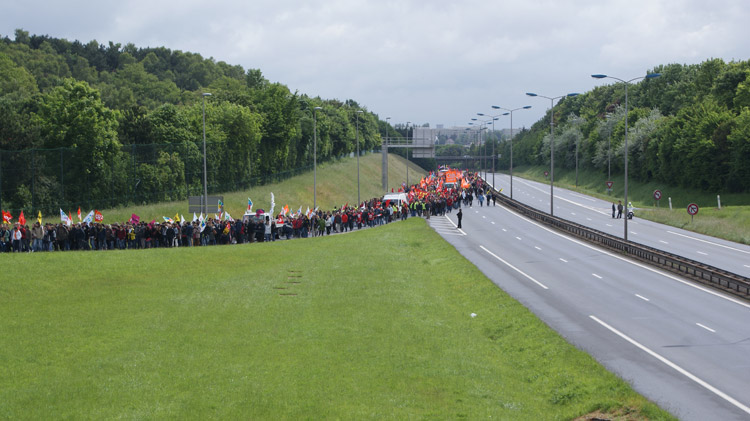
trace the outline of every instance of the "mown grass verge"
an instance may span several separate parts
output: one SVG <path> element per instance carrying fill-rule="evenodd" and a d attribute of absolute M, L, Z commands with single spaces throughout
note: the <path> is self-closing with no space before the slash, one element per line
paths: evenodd
<path fill-rule="evenodd" d="M 124 251 L 21 254 L 6 255 L 0 297 L 0 419 L 161 418 L 188 419 L 487 419 L 570 419 L 593 412 L 628 414 L 627 419 L 671 419 L 670 415 L 642 397 L 583 352 L 570 345 L 517 302 L 500 290 L 417 217 L 404 222 L 334 237 L 248 245 Z"/>
<path fill-rule="evenodd" d="M 656 183 L 643 183 L 629 179 L 628 198 L 638 210 L 635 216 L 642 218 L 696 232 L 745 244 L 750 244 L 750 194 L 720 194 L 722 209 L 718 208 L 717 194 L 667 186 Z M 555 170 L 555 185 L 561 187 L 586 194 L 606 200 L 622 200 L 624 193 L 624 181 L 621 175 L 613 176 L 614 186 L 612 193 L 606 194 L 606 177 L 600 173 L 589 171 L 579 171 L 578 187 L 575 183 L 575 171 Z M 514 175 L 549 184 L 549 179 L 543 175 L 548 168 L 537 167 L 514 168 Z M 700 211 L 693 219 L 686 212 L 689 203 L 698 203 Z M 653 197 L 654 190 L 661 190 L 662 198 L 657 205 Z M 673 210 L 669 210 L 669 200 L 671 196 Z"/>

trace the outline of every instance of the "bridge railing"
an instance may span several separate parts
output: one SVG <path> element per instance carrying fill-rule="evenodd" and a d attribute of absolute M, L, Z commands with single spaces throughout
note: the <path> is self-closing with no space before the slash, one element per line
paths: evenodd
<path fill-rule="evenodd" d="M 513 200 L 493 189 L 492 193 L 497 201 L 521 214 L 539 222 L 589 242 L 638 260 L 725 291 L 746 299 L 750 298 L 750 278 L 745 277 L 719 268 L 631 241 L 627 241 L 611 235 L 543 212 L 517 201 Z"/>

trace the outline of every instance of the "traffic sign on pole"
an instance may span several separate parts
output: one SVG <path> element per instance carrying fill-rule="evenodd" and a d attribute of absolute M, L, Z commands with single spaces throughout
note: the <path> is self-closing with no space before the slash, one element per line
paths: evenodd
<path fill-rule="evenodd" d="M 547 171 L 546 172 L 545 170 L 544 175 L 546 178 L 549 174 L 549 172 Z"/>
<path fill-rule="evenodd" d="M 691 216 L 691 224 L 693 221 L 693 217 L 698 213 L 699 209 L 698 205 L 694 203 L 690 203 L 687 207 L 687 211 Z"/>
<path fill-rule="evenodd" d="M 613 181 L 606 181 L 607 188 L 611 190 L 613 186 Z"/>
<path fill-rule="evenodd" d="M 657 201 L 661 199 L 662 194 L 660 190 L 655 190 L 653 194 L 655 200 L 657 200 Z"/>

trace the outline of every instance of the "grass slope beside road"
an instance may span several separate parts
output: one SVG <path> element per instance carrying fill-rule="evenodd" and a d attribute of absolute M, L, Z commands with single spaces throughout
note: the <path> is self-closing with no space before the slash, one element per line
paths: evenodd
<path fill-rule="evenodd" d="M 209 191 L 209 195 L 223 195 L 226 211 L 235 218 L 242 216 L 246 209 L 248 196 L 254 202 L 253 210 L 262 209 L 270 211 L 270 194 L 274 192 L 276 205 L 275 211 L 277 214 L 284 205 L 289 205 L 290 211 L 296 212 L 301 205 L 304 213 L 308 206 L 313 210 L 313 170 L 308 172 L 276 183 L 259 186 L 243 191 L 224 193 L 218 193 Z M 319 164 L 317 170 L 316 194 L 318 208 L 325 210 L 331 210 L 344 204 L 355 205 L 357 201 L 357 158 L 353 157 Z M 130 220 L 132 212 L 149 221 L 155 217 L 160 223 L 162 215 L 173 218 L 176 212 L 192 220 L 192 214 L 188 215 L 188 207 L 187 200 L 171 202 L 164 202 L 145 205 L 137 205 L 102 210 L 105 224 Z M 360 157 L 360 200 L 366 200 L 384 195 L 381 183 L 382 154 L 372 153 Z M 406 159 L 394 154 L 389 154 L 388 178 L 389 184 L 397 190 L 401 183 L 406 181 Z M 410 161 L 409 166 L 410 183 L 422 177 L 428 172 Z M 213 216 L 213 212 L 209 209 L 209 215 Z"/>
<path fill-rule="evenodd" d="M 669 415 L 639 395 L 586 354 L 572 346 L 497 287 L 417 217 L 388 226 L 324 238 L 247 245 L 129 251 L 16 254 L 6 255 L 0 294 L 0 419 L 94 418 L 259 419 L 408 419 L 419 418 L 570 419 L 597 411 L 607 414 L 626 414 L 627 419 L 672 419 Z"/>
<path fill-rule="evenodd" d="M 630 179 L 628 198 L 637 209 L 636 217 L 740 243 L 750 244 L 750 194 L 721 194 L 722 209 L 718 209 L 717 194 L 701 192 L 661 185 L 657 183 L 643 183 Z M 587 171 L 579 171 L 578 187 L 575 185 L 575 171 L 555 170 L 555 186 L 582 193 L 605 200 L 623 200 L 624 191 L 622 175 L 612 177 L 615 183 L 612 194 L 606 194 L 606 177 L 597 172 Z M 549 168 L 537 167 L 514 168 L 514 175 L 549 184 L 549 178 L 544 176 L 544 171 Z M 688 203 L 697 203 L 700 208 L 698 215 L 691 219 L 686 210 Z M 662 198 L 658 208 L 652 196 L 655 190 L 662 191 Z M 669 210 L 668 197 L 672 198 L 673 210 Z"/>

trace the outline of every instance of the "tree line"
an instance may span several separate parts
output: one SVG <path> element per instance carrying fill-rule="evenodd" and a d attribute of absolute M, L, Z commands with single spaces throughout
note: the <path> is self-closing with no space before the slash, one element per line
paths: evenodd
<path fill-rule="evenodd" d="M 644 182 L 655 181 L 671 185 L 718 193 L 723 192 L 741 193 L 750 191 L 750 61 L 725 62 L 720 59 L 710 59 L 699 64 L 687 65 L 673 64 L 657 66 L 647 73 L 661 73 L 660 77 L 640 81 L 628 87 L 628 122 L 629 176 Z M 575 169 L 577 149 L 579 168 L 593 169 L 607 175 L 609 161 L 613 175 L 624 172 L 625 88 L 623 83 L 613 83 L 595 87 L 587 93 L 562 99 L 554 108 L 555 168 Z M 514 141 L 514 165 L 550 165 L 550 110 L 529 129 L 520 131 Z M 501 169 L 508 166 L 509 144 L 502 142 Z"/>
<path fill-rule="evenodd" d="M 308 166 L 313 162 L 313 112 L 318 121 L 317 160 L 323 161 L 356 151 L 355 137 L 358 126 L 360 151 L 378 148 L 386 125 L 354 100 L 321 99 L 294 92 L 281 83 L 270 83 L 258 69 L 247 69 L 193 54 L 163 48 L 138 48 L 133 45 L 86 43 L 30 34 L 16 29 L 15 38 L 0 37 L 0 208 L 54 211 L 72 206 L 105 207 L 162 200 L 177 200 L 203 191 L 203 110 L 205 105 L 208 189 L 222 192 L 246 187 L 268 175 Z"/>

